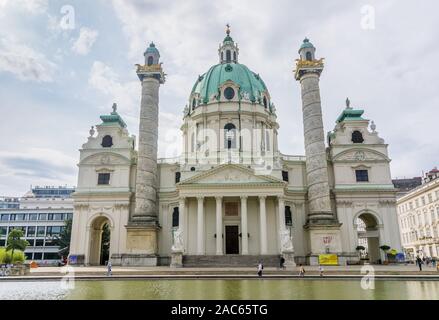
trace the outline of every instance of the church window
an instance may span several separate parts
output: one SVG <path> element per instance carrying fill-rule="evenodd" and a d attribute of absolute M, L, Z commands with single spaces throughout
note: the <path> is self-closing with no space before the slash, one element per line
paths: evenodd
<path fill-rule="evenodd" d="M 109 185 L 110 183 L 110 173 L 99 173 L 98 176 L 98 185 Z"/>
<path fill-rule="evenodd" d="M 306 52 L 306 60 L 311 61 L 312 61 L 312 53 L 310 52 Z"/>
<path fill-rule="evenodd" d="M 225 138 L 225 148 L 228 149 L 232 149 L 236 148 L 236 126 L 231 123 L 227 123 L 224 128 Z"/>
<path fill-rule="evenodd" d="M 231 52 L 232 51 L 228 50 L 226 52 L 226 62 L 229 63 L 231 62 Z"/>
<path fill-rule="evenodd" d="M 179 209 L 178 207 L 174 207 L 173 209 L 172 220 L 172 227 L 179 227 Z"/>
<path fill-rule="evenodd" d="M 112 147 L 113 143 L 112 138 L 110 135 L 107 135 L 103 137 L 102 142 L 102 147 L 107 148 L 108 148 Z"/>
<path fill-rule="evenodd" d="M 148 67 L 149 65 L 150 67 L 153 63 L 153 57 L 151 56 L 149 56 L 147 60 Z"/>
<path fill-rule="evenodd" d="M 293 222 L 292 224 L 292 216 L 291 207 L 289 206 L 285 206 L 285 224 L 288 226 L 292 226 Z"/>
<path fill-rule="evenodd" d="M 263 104 L 265 108 L 266 110 L 268 106 L 267 99 L 264 95 L 263 102 Z"/>
<path fill-rule="evenodd" d="M 179 183 L 181 178 L 181 173 L 180 172 L 176 172 L 175 175 L 175 183 Z"/>
<path fill-rule="evenodd" d="M 352 137 L 352 142 L 355 143 L 363 143 L 364 141 L 363 136 L 361 132 L 357 130 L 355 130 L 354 132 L 353 130 Z"/>
<path fill-rule="evenodd" d="M 235 92 L 233 88 L 229 87 L 227 87 L 224 91 L 224 95 L 226 99 L 231 100 L 234 98 L 235 94 Z"/>
<path fill-rule="evenodd" d="M 289 181 L 289 172 L 287 171 L 282 171 L 282 177 L 283 181 L 289 182 L 287 181 Z"/>
<path fill-rule="evenodd" d="M 356 181 L 359 182 L 367 182 L 369 181 L 368 174 L 368 170 L 355 170 L 356 176 Z"/>
<path fill-rule="evenodd" d="M 234 51 L 233 54 L 233 59 L 235 63 L 237 59 L 236 51 Z"/>

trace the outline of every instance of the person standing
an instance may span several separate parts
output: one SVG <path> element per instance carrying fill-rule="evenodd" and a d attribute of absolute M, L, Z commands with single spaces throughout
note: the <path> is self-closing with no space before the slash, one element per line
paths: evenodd
<path fill-rule="evenodd" d="M 112 266 L 111 261 L 108 261 L 107 266 L 107 276 L 112 276 Z"/>
<path fill-rule="evenodd" d="M 302 277 L 304 277 L 305 271 L 304 266 L 303 268 L 302 264 L 300 264 L 299 272 L 299 276 Z"/>
<path fill-rule="evenodd" d="M 323 277 L 324 273 L 324 269 L 322 265 L 319 265 L 319 273 L 320 277 Z"/>
<path fill-rule="evenodd" d="M 262 262 L 263 261 L 259 261 L 257 272 L 258 276 L 261 277 L 262 277 L 263 269 L 264 268 Z"/>
<path fill-rule="evenodd" d="M 423 262 L 421 258 L 420 258 L 418 255 L 416 260 L 419 267 L 419 271 L 422 271 L 422 266 Z"/>

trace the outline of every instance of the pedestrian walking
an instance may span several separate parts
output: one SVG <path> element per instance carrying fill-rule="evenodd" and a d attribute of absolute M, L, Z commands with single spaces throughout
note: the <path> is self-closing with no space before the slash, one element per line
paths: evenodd
<path fill-rule="evenodd" d="M 299 276 L 302 277 L 304 277 L 305 273 L 305 270 L 303 266 L 302 265 L 301 263 L 300 265 L 299 272 Z"/>
<path fill-rule="evenodd" d="M 107 276 L 112 276 L 112 266 L 111 261 L 108 261 L 107 266 Z"/>
<path fill-rule="evenodd" d="M 418 256 L 417 255 L 416 261 L 418 265 L 419 269 L 419 271 L 422 271 L 422 266 L 423 262 L 421 258 Z"/>
<path fill-rule="evenodd" d="M 262 262 L 263 261 L 259 261 L 259 263 L 257 269 L 257 273 L 259 277 L 262 277 L 263 269 L 264 268 Z"/>
<path fill-rule="evenodd" d="M 319 268 L 319 273 L 320 277 L 323 277 L 324 273 L 324 269 L 322 265 L 320 265 Z"/>

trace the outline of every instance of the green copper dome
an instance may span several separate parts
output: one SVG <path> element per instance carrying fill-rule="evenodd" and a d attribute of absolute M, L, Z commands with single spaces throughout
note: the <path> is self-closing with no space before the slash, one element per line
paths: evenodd
<path fill-rule="evenodd" d="M 194 94 L 199 94 L 201 103 L 208 103 L 214 95 L 219 99 L 220 87 L 227 81 L 231 81 L 239 86 L 239 99 L 246 98 L 253 102 L 261 103 L 262 98 L 261 94 L 267 91 L 266 85 L 265 84 L 258 74 L 253 72 L 243 64 L 235 63 L 223 63 L 212 66 L 206 74 L 200 75 L 192 90 L 191 96 Z"/>

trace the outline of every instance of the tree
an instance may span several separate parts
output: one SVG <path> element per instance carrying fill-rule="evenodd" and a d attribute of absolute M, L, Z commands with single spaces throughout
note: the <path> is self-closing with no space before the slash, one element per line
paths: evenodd
<path fill-rule="evenodd" d="M 60 249 L 60 253 L 62 253 L 62 255 L 67 257 L 69 255 L 71 238 L 72 224 L 72 219 L 68 219 L 70 220 L 66 220 L 65 225 L 60 234 L 55 239 L 55 243 Z"/>
<path fill-rule="evenodd" d="M 20 250 L 24 252 L 26 248 L 29 244 L 29 242 L 20 238 L 24 237 L 24 233 L 22 230 L 14 229 L 12 230 L 11 230 L 8 236 L 7 246 L 5 250 L 10 251 L 12 250 L 11 257 L 11 263 L 14 263 L 14 251 L 16 250 Z"/>
<path fill-rule="evenodd" d="M 380 246 L 380 249 L 384 251 L 385 255 L 385 260 L 387 260 L 387 251 L 391 249 L 388 245 L 384 245 Z"/>

